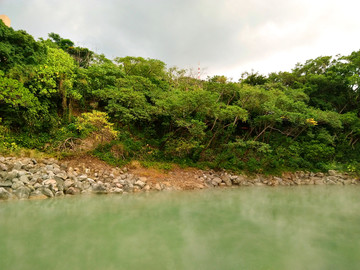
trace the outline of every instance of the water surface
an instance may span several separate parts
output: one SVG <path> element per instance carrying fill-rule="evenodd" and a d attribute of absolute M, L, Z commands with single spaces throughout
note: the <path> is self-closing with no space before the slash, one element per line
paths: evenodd
<path fill-rule="evenodd" d="M 335 186 L 313 187 L 255 188 L 221 189 L 191 192 L 168 192 L 119 196 L 107 196 L 75 197 L 36 201 L 16 201 L 0 203 L 0 269 L 214 269 L 360 269 L 360 186 L 341 187 Z"/>

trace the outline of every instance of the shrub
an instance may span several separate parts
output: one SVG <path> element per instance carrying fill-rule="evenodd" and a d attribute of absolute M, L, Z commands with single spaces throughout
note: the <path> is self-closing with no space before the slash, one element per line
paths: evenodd
<path fill-rule="evenodd" d="M 109 117 L 108 117 L 107 113 L 94 110 L 89 113 L 85 113 L 81 114 L 81 116 L 77 118 L 75 124 L 76 128 L 82 136 L 86 137 L 90 134 L 94 134 L 102 141 L 112 139 L 117 137 L 119 131 L 113 130 L 113 124 L 108 121 Z"/>

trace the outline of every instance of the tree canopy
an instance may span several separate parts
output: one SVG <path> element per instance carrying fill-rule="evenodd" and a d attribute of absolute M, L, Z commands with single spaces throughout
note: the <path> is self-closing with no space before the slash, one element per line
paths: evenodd
<path fill-rule="evenodd" d="M 107 148 L 119 144 L 126 154 L 120 156 L 125 160 L 134 157 L 146 160 L 162 160 L 196 165 L 203 164 L 210 167 L 255 172 L 304 169 L 315 170 L 326 170 L 337 164 L 358 164 L 360 160 L 360 108 L 359 101 L 360 65 L 360 51 L 355 51 L 347 56 L 323 56 L 297 64 L 291 72 L 280 72 L 263 75 L 253 71 L 243 73 L 239 82 L 233 82 L 221 75 L 202 80 L 189 76 L 187 71 L 173 67 L 169 68 L 160 60 L 128 56 L 111 60 L 102 55 L 98 55 L 86 48 L 76 46 L 74 42 L 54 33 L 49 33 L 49 39 L 37 41 L 24 31 L 17 31 L 7 27 L 0 20 L 0 110 L 1 126 L 10 131 L 8 140 L 14 140 L 21 146 L 43 149 L 47 142 L 55 146 L 68 137 L 82 137 L 85 133 L 77 128 L 81 122 L 83 130 L 88 128 L 84 116 L 96 116 L 97 121 L 109 123 L 114 130 L 111 143 L 97 149 L 94 153 L 105 159 L 116 159 Z M 24 139 L 23 134 L 28 134 L 31 139 Z"/>

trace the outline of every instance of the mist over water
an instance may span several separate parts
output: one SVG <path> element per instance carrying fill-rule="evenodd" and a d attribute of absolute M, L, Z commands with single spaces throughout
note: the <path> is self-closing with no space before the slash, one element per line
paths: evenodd
<path fill-rule="evenodd" d="M 76 197 L 36 201 L 0 202 L 0 269 L 214 269 L 360 269 L 360 202 L 359 198 L 360 188 L 356 186 L 344 187 L 335 186 L 313 187 L 251 188 L 221 189 L 191 192 L 168 192 L 119 196 L 106 196 Z"/>

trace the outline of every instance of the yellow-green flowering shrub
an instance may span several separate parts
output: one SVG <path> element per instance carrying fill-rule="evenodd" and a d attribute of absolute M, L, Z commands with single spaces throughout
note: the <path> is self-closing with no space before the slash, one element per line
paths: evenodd
<path fill-rule="evenodd" d="M 113 124 L 108 121 L 109 117 L 108 117 L 107 113 L 94 110 L 92 112 L 86 113 L 81 114 L 76 120 L 75 124 L 76 128 L 82 136 L 87 137 L 91 135 L 95 136 L 96 139 L 102 141 L 106 140 L 110 140 L 116 138 L 119 132 L 113 129 Z"/>

